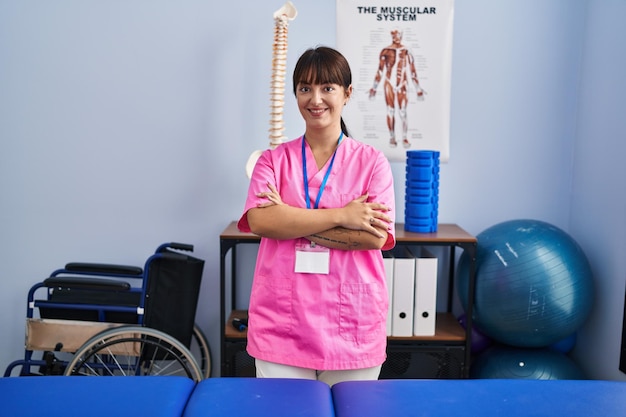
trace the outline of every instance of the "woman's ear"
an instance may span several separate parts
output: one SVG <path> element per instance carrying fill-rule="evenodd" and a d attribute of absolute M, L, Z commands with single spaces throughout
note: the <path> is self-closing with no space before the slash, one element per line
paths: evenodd
<path fill-rule="evenodd" d="M 346 90 L 345 96 L 345 100 L 344 104 L 345 106 L 351 97 L 353 90 L 353 86 L 351 85 L 350 84 Z"/>

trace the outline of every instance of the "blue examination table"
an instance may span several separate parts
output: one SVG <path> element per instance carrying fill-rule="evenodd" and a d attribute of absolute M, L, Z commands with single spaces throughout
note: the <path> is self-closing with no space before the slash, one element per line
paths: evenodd
<path fill-rule="evenodd" d="M 553 417 L 626 416 L 626 382 L 587 380 L 542 381 L 538 380 L 390 380 L 343 382 L 330 387 L 318 381 L 279 379 L 229 378 L 210 378 L 196 383 L 185 377 L 128 377 L 35 376 L 0 378 L 0 416 L 13 417 L 142 417 L 370 417 L 465 417 Z"/>
<path fill-rule="evenodd" d="M 485 379 L 481 380 L 396 380 L 364 381 L 335 384 L 332 388 L 336 417 L 398 416 L 407 417 L 427 416 L 438 417 L 523 417 L 546 416 L 555 417 L 626 416 L 626 383 L 620 382 L 582 380 L 508 380 Z"/>

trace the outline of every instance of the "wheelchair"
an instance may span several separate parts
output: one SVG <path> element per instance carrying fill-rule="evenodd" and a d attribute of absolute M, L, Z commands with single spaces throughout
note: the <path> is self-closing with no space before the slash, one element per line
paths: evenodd
<path fill-rule="evenodd" d="M 163 243 L 148 259 L 143 267 L 109 264 L 72 262 L 55 271 L 47 278 L 31 287 L 28 293 L 25 346 L 24 358 L 13 362 L 6 369 L 4 377 L 12 376 L 19 369 L 19 376 L 34 375 L 131 376 L 166 375 L 186 376 L 197 382 L 211 375 L 211 353 L 207 338 L 194 322 L 204 262 L 186 253 L 193 252 L 193 245 L 178 243 Z"/>

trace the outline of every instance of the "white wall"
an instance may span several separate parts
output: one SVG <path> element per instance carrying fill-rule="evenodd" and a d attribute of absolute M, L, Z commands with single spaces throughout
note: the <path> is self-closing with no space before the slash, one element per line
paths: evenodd
<path fill-rule="evenodd" d="M 22 355 L 26 290 L 54 269 L 71 260 L 141 264 L 162 241 L 192 242 L 206 265 L 197 321 L 210 337 L 215 359 L 218 363 L 219 235 L 226 225 L 239 217 L 247 187 L 244 166 L 252 150 L 267 148 L 273 12 L 285 2 L 280 0 L 226 2 L 145 0 L 119 1 L 87 0 L 0 0 L 0 288 L 0 369 Z M 596 272 L 600 289 L 592 324 L 579 337 L 581 357 L 597 378 L 626 379 L 616 368 L 624 288 L 624 191 L 616 172 L 625 146 L 617 137 L 624 124 L 618 113 L 624 94 L 624 53 L 615 42 L 626 34 L 617 19 L 625 10 L 621 0 L 542 0 L 498 2 L 457 0 L 455 14 L 450 162 L 441 167 L 439 221 L 457 223 L 475 235 L 496 222 L 516 218 L 537 218 L 570 230 L 587 251 Z M 335 45 L 335 1 L 295 1 L 299 14 L 289 27 L 289 69 L 304 49 L 319 44 Z M 304 127 L 289 93 L 286 106 L 287 136 L 296 137 Z M 398 208 L 403 208 L 403 164 L 394 162 Z"/>
<path fill-rule="evenodd" d="M 574 353 L 577 362 L 582 364 L 589 375 L 595 378 L 626 379 L 618 369 L 624 307 L 624 284 L 626 280 L 626 191 L 624 180 L 626 176 L 626 167 L 623 160 L 626 148 L 624 141 L 626 126 L 624 99 L 626 95 L 626 83 L 623 76 L 626 72 L 626 50 L 623 45 L 626 34 L 623 23 L 623 17 L 626 13 L 626 2 L 619 0 L 591 0 L 589 4 L 586 22 L 586 33 L 584 45 L 584 59 L 579 80 L 580 88 L 577 124 L 575 139 L 573 179 L 570 199 L 572 208 L 570 227 L 571 233 L 576 236 L 589 258 L 596 276 L 596 290 L 595 305 L 590 318 L 579 334 L 577 348 Z"/>

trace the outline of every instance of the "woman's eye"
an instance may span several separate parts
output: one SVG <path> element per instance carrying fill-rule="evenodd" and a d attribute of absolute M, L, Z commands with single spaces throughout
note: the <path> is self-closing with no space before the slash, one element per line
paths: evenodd
<path fill-rule="evenodd" d="M 334 87 L 332 86 L 327 86 L 323 89 L 327 92 L 332 92 L 334 89 Z"/>
<path fill-rule="evenodd" d="M 310 91 L 310 88 L 308 87 L 300 87 L 300 92 L 304 93 Z"/>

